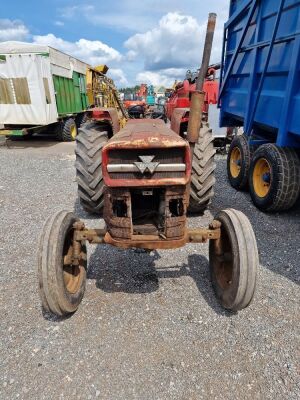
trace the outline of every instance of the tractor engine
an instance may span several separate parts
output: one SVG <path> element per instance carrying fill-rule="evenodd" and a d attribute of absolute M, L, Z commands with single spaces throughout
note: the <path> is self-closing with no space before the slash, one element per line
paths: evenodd
<path fill-rule="evenodd" d="M 102 169 L 105 186 L 104 205 L 104 217 L 111 242 L 117 241 L 144 242 L 174 242 L 174 247 L 186 238 L 186 216 L 189 199 L 189 184 L 191 171 L 190 150 L 188 143 L 172 131 L 160 120 L 150 120 L 132 120 L 117 134 L 112 137 L 104 147 L 102 151 Z"/>

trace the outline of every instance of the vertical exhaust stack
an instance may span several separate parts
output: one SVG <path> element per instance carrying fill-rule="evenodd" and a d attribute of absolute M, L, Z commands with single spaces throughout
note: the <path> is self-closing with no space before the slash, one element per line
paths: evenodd
<path fill-rule="evenodd" d="M 209 15 L 207 27 L 205 43 L 203 52 L 202 63 L 200 71 L 198 77 L 196 81 L 196 91 L 192 95 L 191 103 L 189 120 L 187 134 L 187 139 L 190 144 L 191 148 L 191 153 L 193 153 L 194 144 L 198 141 L 201 125 L 205 94 L 203 91 L 203 87 L 206 75 L 208 70 L 211 54 L 214 34 L 215 30 L 217 14 L 211 12 Z"/>

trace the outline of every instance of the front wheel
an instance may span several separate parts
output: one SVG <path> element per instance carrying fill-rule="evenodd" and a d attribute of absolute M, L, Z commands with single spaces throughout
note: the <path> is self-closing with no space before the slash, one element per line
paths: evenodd
<path fill-rule="evenodd" d="M 62 316 L 75 312 L 82 300 L 85 291 L 87 258 L 86 247 L 84 243 L 80 243 L 79 258 L 78 262 L 74 261 L 72 256 L 74 251 L 73 243 L 74 225 L 78 220 L 73 213 L 65 211 L 60 211 L 49 217 L 44 226 L 40 240 L 38 254 L 38 266 L 39 292 L 43 309 L 55 315 Z"/>
<path fill-rule="evenodd" d="M 221 223 L 221 237 L 217 240 L 211 240 L 209 244 L 209 259 L 212 284 L 216 295 L 219 301 L 224 308 L 234 311 L 237 311 L 247 307 L 250 303 L 253 297 L 255 291 L 257 270 L 259 263 L 259 259 L 255 235 L 250 222 L 246 216 L 241 212 L 233 209 L 222 210 L 215 218 Z"/>

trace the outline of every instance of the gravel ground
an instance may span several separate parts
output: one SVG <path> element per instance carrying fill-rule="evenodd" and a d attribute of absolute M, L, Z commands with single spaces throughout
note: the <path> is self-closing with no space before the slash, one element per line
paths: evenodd
<path fill-rule="evenodd" d="M 106 246 L 89 247 L 89 265 L 86 295 L 78 311 L 68 319 L 60 320 L 42 314 L 37 291 L 36 262 L 37 241 L 45 219 L 59 208 L 72 209 L 92 227 L 100 222 L 89 218 L 78 206 L 76 195 L 73 144 L 30 141 L 13 143 L 0 148 L 0 269 L 0 309 L 1 313 L 0 336 L 0 399 L 7 399 L 130 399 L 299 399 L 299 324 L 300 204 L 289 213 L 269 215 L 258 212 L 250 202 L 248 194 L 235 192 L 226 182 L 226 163 L 224 155 L 218 157 L 216 196 L 210 210 L 202 217 L 190 218 L 189 225 L 195 227 L 207 224 L 219 208 L 234 207 L 245 212 L 253 224 L 257 237 L 261 263 L 255 300 L 249 308 L 237 314 L 226 312 L 218 305 L 210 285 L 208 270 L 208 245 L 191 245 L 175 251 L 160 251 L 150 254 L 120 250 Z"/>

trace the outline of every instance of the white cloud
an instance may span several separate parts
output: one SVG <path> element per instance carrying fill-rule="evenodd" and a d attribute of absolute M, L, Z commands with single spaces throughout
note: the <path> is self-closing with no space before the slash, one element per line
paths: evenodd
<path fill-rule="evenodd" d="M 20 40 L 21 41 L 26 39 L 29 35 L 29 31 L 27 27 L 23 24 L 23 22 L 16 20 L 4 19 L 0 19 L 0 41 Z"/>
<path fill-rule="evenodd" d="M 195 68 L 199 66 L 202 54 L 203 47 L 206 29 L 206 21 L 201 25 L 194 17 L 173 12 L 167 14 L 161 18 L 157 26 L 150 30 L 141 34 L 136 34 L 131 37 L 125 42 L 125 46 L 129 51 L 130 59 L 133 59 L 134 55 L 139 58 L 144 60 L 145 70 L 153 71 L 172 68 Z M 221 31 L 219 28 L 216 33 L 213 52 L 211 60 L 215 62 L 219 61 L 221 57 Z"/>
<path fill-rule="evenodd" d="M 58 20 L 53 23 L 57 26 L 64 26 L 65 25 L 64 22 L 63 22 L 59 20 Z"/>
<path fill-rule="evenodd" d="M 113 79 L 115 84 L 119 87 L 124 86 L 128 86 L 129 84 L 127 79 L 122 69 L 116 68 L 109 69 L 108 76 L 112 78 Z"/>
<path fill-rule="evenodd" d="M 137 74 L 136 79 L 137 83 L 143 83 L 152 84 L 155 86 L 162 85 L 166 87 L 171 87 L 174 83 L 175 80 L 179 80 L 183 79 L 185 75 L 186 69 L 178 68 L 171 68 L 167 69 L 158 71 L 144 71 Z"/>
<path fill-rule="evenodd" d="M 122 55 L 118 51 L 111 47 L 100 41 L 93 41 L 85 39 L 80 39 L 75 42 L 69 42 L 57 37 L 51 33 L 43 36 L 33 36 L 33 43 L 48 45 L 80 59 L 94 66 L 100 64 L 106 64 L 110 65 L 110 63 L 115 62 L 120 62 L 122 59 Z"/>
<path fill-rule="evenodd" d="M 119 63 L 122 61 L 123 57 L 118 51 L 111 47 L 100 41 L 93 41 L 85 39 L 80 39 L 75 42 L 69 42 L 57 37 L 51 33 L 43 36 L 33 36 L 33 43 L 48 45 L 62 51 L 75 57 L 93 66 L 104 64 L 106 64 L 113 67 L 109 69 L 108 75 L 111 76 L 117 86 L 124 86 L 128 85 L 128 81 L 122 69 L 118 68 Z"/>
<path fill-rule="evenodd" d="M 126 0 L 118 1 L 112 0 L 109 2 L 104 2 L 94 1 L 93 5 L 91 0 L 89 4 L 80 4 L 65 7 L 59 10 L 60 16 L 65 19 L 77 20 L 83 18 L 91 24 L 98 26 L 104 27 L 114 28 L 115 30 L 136 32 L 151 28 L 157 19 L 159 18 L 158 13 L 159 8 L 153 6 L 149 4 L 141 4 L 136 2 L 136 0 Z M 152 1 L 157 2 L 160 0 L 150 0 Z"/>
<path fill-rule="evenodd" d="M 84 18 L 90 24 L 102 27 L 112 28 L 121 32 L 144 32 L 153 28 L 153 27 L 161 17 L 169 12 L 178 12 L 187 15 L 192 15 L 199 21 L 203 21 L 210 12 L 217 12 L 221 20 L 228 16 L 229 0 L 211 0 L 208 2 L 199 2 L 199 0 L 190 0 L 186 1 L 178 0 L 149 0 L 145 1 L 127 0 L 111 0 L 108 2 L 96 0 L 89 0 L 88 3 L 84 0 L 77 0 L 75 6 L 69 6 L 59 9 L 60 18 L 79 20 Z"/>
<path fill-rule="evenodd" d="M 87 17 L 89 12 L 91 15 L 93 11 L 94 13 L 94 8 L 92 5 L 88 5 L 84 4 L 86 5 L 78 5 L 66 7 L 59 10 L 60 15 L 62 18 L 71 19 L 78 17 L 80 18 L 82 15 L 86 17 Z"/>

